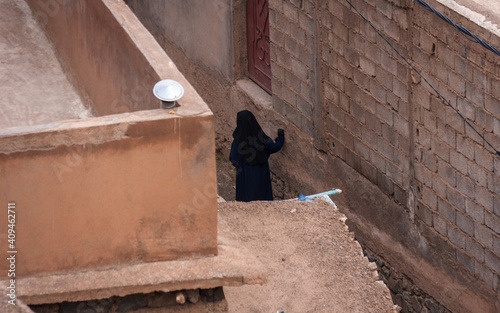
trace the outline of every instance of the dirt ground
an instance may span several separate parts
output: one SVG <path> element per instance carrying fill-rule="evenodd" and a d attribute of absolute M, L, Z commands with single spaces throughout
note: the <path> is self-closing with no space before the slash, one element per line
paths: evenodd
<path fill-rule="evenodd" d="M 234 168 L 230 162 L 219 153 L 216 156 L 217 178 L 218 191 L 218 195 L 227 201 L 235 201 L 235 192 L 236 176 Z"/>
<path fill-rule="evenodd" d="M 238 241 L 258 257 L 268 269 L 267 283 L 263 285 L 248 285 L 240 287 L 225 287 L 224 291 L 229 305 L 229 312 L 311 312 L 346 313 L 353 312 L 368 313 L 395 312 L 388 288 L 380 281 L 376 281 L 374 268 L 362 254 L 361 248 L 350 233 L 342 220 L 346 216 L 334 210 L 332 205 L 320 199 L 310 202 L 284 201 L 244 203 L 233 201 L 219 204 L 219 222 L 230 229 Z M 234 200 L 234 171 L 228 162 L 219 157 L 217 158 L 219 195 L 230 200 Z"/>

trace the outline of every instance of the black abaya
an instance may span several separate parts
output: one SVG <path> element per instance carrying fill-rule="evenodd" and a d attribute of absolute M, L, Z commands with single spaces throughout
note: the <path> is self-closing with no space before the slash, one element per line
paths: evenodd
<path fill-rule="evenodd" d="M 267 147 L 265 149 L 265 160 L 263 164 L 250 165 L 244 162 L 235 142 L 233 141 L 231 148 L 230 157 L 231 162 L 236 168 L 236 201 L 246 201 L 244 202 L 259 200 L 273 200 L 272 189 L 268 159 L 271 154 L 277 152 L 282 148 L 284 141 L 284 137 L 280 136 L 275 139 L 275 143 L 270 137 Z"/>

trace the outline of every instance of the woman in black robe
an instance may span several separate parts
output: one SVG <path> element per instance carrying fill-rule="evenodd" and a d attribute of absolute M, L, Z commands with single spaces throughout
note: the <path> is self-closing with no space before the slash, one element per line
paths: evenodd
<path fill-rule="evenodd" d="M 244 110 L 237 113 L 237 126 L 233 133 L 233 141 L 231 147 L 230 160 L 236 168 L 236 201 L 273 200 L 272 189 L 268 159 L 271 154 L 279 151 L 282 147 L 284 143 L 284 131 L 278 128 L 278 136 L 274 141 L 266 135 L 260 126 L 255 117 L 250 111 Z"/>

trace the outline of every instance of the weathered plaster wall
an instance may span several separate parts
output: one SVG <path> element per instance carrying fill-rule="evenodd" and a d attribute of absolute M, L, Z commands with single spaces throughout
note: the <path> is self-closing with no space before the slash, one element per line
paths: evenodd
<path fill-rule="evenodd" d="M 215 167 L 214 118 L 206 103 L 178 70 L 170 58 L 122 1 L 46 1 L 28 0 L 29 4 L 60 57 L 66 73 L 90 101 L 99 117 L 75 121 L 64 121 L 41 125 L 0 130 L 0 203 L 16 202 L 16 223 L 16 277 L 48 273 L 55 273 L 157 260 L 169 260 L 187 257 L 210 256 L 217 253 L 217 197 Z M 152 89 L 156 81 L 167 78 L 176 80 L 184 86 L 184 95 L 172 110 L 159 110 L 160 101 L 153 96 Z M 7 238 L 7 223 L 0 227 L 0 237 Z M 1 263 L 3 268 L 9 268 L 5 258 Z"/>
<path fill-rule="evenodd" d="M 48 124 L 37 128 L 15 129 L 0 131 L 0 203 L 16 202 L 16 277 L 159 260 L 165 260 L 217 254 L 217 215 L 213 117 L 209 112 L 198 116 L 174 116 L 166 111 L 160 109 L 82 120 Z M 0 235 L 7 237 L 7 222 L 0 226 Z M 8 268 L 5 257 L 1 268 Z"/>
<path fill-rule="evenodd" d="M 270 136 L 277 127 L 286 128 L 287 142 L 280 154 L 271 158 L 274 173 L 303 193 L 322 191 L 334 187 L 343 189 L 342 202 L 359 239 L 411 278 L 428 293 L 454 312 L 494 312 L 499 309 L 500 239 L 500 160 L 455 112 L 438 99 L 419 77 L 413 73 L 384 40 L 352 10 L 346 1 L 270 0 L 270 11 L 273 96 L 268 97 L 251 92 L 247 82 L 238 81 L 230 88 L 223 88 L 223 83 L 214 81 L 205 69 L 182 53 L 171 53 L 178 64 L 216 113 L 218 148 L 227 151 L 234 125 L 235 112 L 247 108 L 253 110 Z M 374 25 L 496 148 L 500 149 L 499 57 L 459 34 L 456 29 L 412 1 L 396 0 L 360 0 L 352 2 Z M 430 4 L 496 47 L 500 47 L 500 39 L 495 33 L 436 1 L 430 0 Z M 163 33 L 159 40 L 165 50 L 176 50 L 167 44 L 168 33 Z M 242 13 L 233 6 L 233 16 Z M 226 34 L 237 38 L 242 34 Z"/>
<path fill-rule="evenodd" d="M 188 58 L 199 64 L 203 64 L 207 70 L 213 71 L 217 78 L 229 81 L 233 80 L 233 62 L 226 62 L 233 59 L 233 37 L 227 35 L 232 33 L 231 12 L 231 0 L 218 0 L 202 2 L 196 0 L 178 1 L 173 0 L 163 1 L 148 0 L 144 1 L 128 0 L 128 4 L 139 17 L 148 16 L 148 20 L 142 20 L 154 36 L 168 38 L 169 42 L 184 53 Z M 187 32 L 191 36 L 186 36 Z"/>

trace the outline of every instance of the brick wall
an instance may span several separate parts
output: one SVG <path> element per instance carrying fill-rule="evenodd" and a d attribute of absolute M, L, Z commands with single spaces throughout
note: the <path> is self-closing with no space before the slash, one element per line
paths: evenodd
<path fill-rule="evenodd" d="M 321 127 L 324 145 L 330 154 L 342 160 L 377 186 L 408 212 L 409 219 L 430 242 L 445 242 L 450 253 L 443 262 L 456 267 L 452 276 L 477 277 L 495 293 L 500 291 L 500 158 L 466 122 L 436 94 L 350 6 L 346 0 L 319 1 L 309 0 L 270 0 L 273 88 L 273 108 L 305 132 L 317 139 L 316 129 Z M 456 29 L 413 1 L 395 0 L 352 0 L 353 4 L 385 37 L 391 44 L 417 68 L 421 73 L 496 149 L 500 149 L 500 57 L 458 33 Z M 500 47 L 500 39 L 456 12 L 444 7 L 437 1 L 429 0 L 429 4 L 496 47 Z M 456 274 L 463 268 L 469 274 Z"/>
<path fill-rule="evenodd" d="M 395 196 L 400 203 L 406 203 L 406 195 L 404 191 L 409 189 L 410 130 L 409 126 L 410 114 L 408 93 L 408 69 L 402 62 L 362 19 L 342 1 L 330 1 L 322 4 L 322 35 L 327 39 L 322 42 L 322 62 L 327 69 L 327 75 L 323 81 L 327 106 L 327 131 L 335 145 L 335 154 L 382 189 L 385 193 Z M 376 27 L 387 31 L 387 37 L 395 43 L 402 42 L 396 45 L 405 52 L 403 28 L 407 27 L 406 15 L 402 9 L 395 10 L 385 2 L 379 2 L 375 7 L 368 4 L 360 5 L 365 15 L 372 17 Z M 388 19 L 394 15 L 402 17 L 397 20 Z M 388 23 L 382 24 L 385 18 Z"/>
<path fill-rule="evenodd" d="M 498 202 L 500 195 L 500 168 L 494 166 L 500 164 L 500 157 L 495 155 L 492 150 L 455 111 L 445 104 L 420 83 L 414 87 L 414 128 L 416 132 L 414 157 L 416 182 L 418 194 L 417 214 L 425 224 L 447 240 L 456 251 L 455 258 L 471 273 L 481 278 L 495 291 L 499 291 L 500 249 L 494 245 L 500 239 L 500 207 Z M 500 133 L 494 126 L 500 119 L 498 97 L 495 93 L 495 85 L 499 79 L 495 71 L 500 64 L 500 57 L 490 52 L 480 45 L 471 42 L 442 20 L 435 18 L 428 24 L 429 12 L 420 7 L 415 7 L 411 31 L 413 37 L 412 52 L 415 64 L 420 68 L 424 76 L 429 77 L 440 93 L 465 117 L 467 121 L 492 143 L 496 149 L 500 148 Z M 452 14 L 453 20 L 498 46 L 500 41 L 493 37 L 456 14 Z"/>
<path fill-rule="evenodd" d="M 286 117 L 296 126 L 312 136 L 314 135 L 314 117 L 313 112 L 316 101 L 316 95 L 315 91 L 317 87 L 316 76 L 316 57 L 317 43 L 314 35 L 315 31 L 314 10 L 313 0 L 306 1 L 270 1 L 270 35 L 272 44 L 271 55 L 271 61 L 273 97 L 273 106 L 276 111 Z"/>

